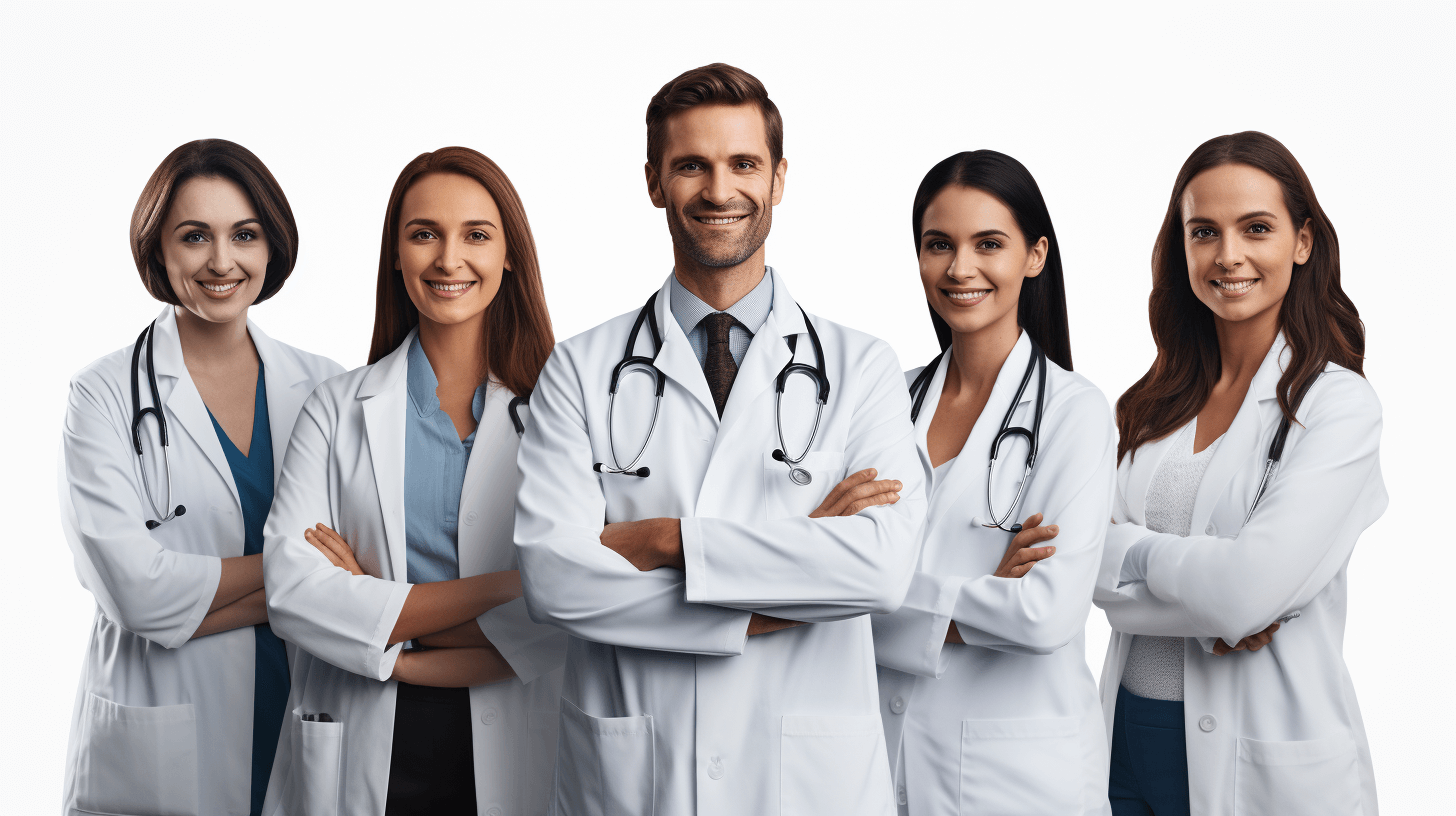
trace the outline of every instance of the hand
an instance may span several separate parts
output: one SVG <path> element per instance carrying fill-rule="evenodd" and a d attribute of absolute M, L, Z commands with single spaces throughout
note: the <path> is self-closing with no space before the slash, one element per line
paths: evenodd
<path fill-rule="evenodd" d="M 1274 634 L 1282 625 L 1277 621 L 1260 632 L 1243 638 L 1236 646 L 1229 646 L 1221 637 L 1217 640 L 1213 648 L 1213 654 L 1220 656 L 1236 651 L 1244 650 L 1257 651 L 1271 642 Z"/>
<path fill-rule="evenodd" d="M 850 475 L 833 488 L 817 509 L 810 513 L 809 518 L 818 518 L 838 516 L 852 516 L 869 507 L 893 503 L 899 500 L 899 491 L 903 489 L 902 483 L 894 480 L 873 481 L 878 472 L 870 467 Z"/>
<path fill-rule="evenodd" d="M 356 561 L 353 551 L 346 541 L 330 528 L 321 523 L 314 528 L 305 529 L 304 538 L 323 553 L 334 566 L 344 569 L 354 575 L 361 575 L 365 574 Z"/>
<path fill-rule="evenodd" d="M 803 622 L 778 618 L 757 613 L 752 613 L 747 632 L 748 636 L 760 635 L 798 626 L 804 625 Z"/>
<path fill-rule="evenodd" d="M 640 571 L 647 571 L 666 566 L 685 571 L 685 564 L 681 538 L 681 528 L 679 519 L 657 518 L 637 521 L 612 523 L 605 526 L 600 536 L 601 543 L 621 555 Z"/>
<path fill-rule="evenodd" d="M 1039 526 L 1043 518 L 1042 514 L 1036 513 L 1026 519 L 1022 530 L 1013 537 L 994 575 L 1005 578 L 1020 578 L 1029 572 L 1036 563 L 1052 556 L 1056 550 L 1055 546 L 1035 547 L 1038 543 L 1052 539 L 1060 532 L 1056 525 Z"/>

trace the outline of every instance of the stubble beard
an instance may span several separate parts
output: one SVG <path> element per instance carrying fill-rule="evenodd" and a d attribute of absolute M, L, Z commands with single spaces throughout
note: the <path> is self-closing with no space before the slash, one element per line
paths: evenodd
<path fill-rule="evenodd" d="M 711 245 L 698 239 L 688 224 L 694 217 L 679 210 L 674 211 L 673 217 L 668 219 L 669 229 L 674 246 L 687 254 L 695 263 L 705 268 L 725 268 L 737 266 L 752 257 L 764 244 L 771 228 L 772 206 L 764 208 L 757 208 L 747 216 L 750 222 L 747 229 L 741 237 L 724 245 L 718 242 Z M 744 214 L 741 210 L 729 210 L 725 212 L 725 216 Z M 707 210 L 695 213 L 700 216 L 709 216 L 714 211 Z"/>

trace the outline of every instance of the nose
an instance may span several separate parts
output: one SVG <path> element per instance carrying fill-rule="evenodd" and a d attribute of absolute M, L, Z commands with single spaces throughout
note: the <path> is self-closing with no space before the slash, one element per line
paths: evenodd
<path fill-rule="evenodd" d="M 208 259 L 208 271 L 217 276 L 225 276 L 233 270 L 234 262 L 231 251 L 231 241 L 213 241 L 212 246 L 212 251 Z"/>
<path fill-rule="evenodd" d="M 970 252 L 964 252 L 957 250 L 952 258 L 946 275 L 959 284 L 977 277 L 979 271 L 975 265 L 975 254 Z"/>
<path fill-rule="evenodd" d="M 1231 272 L 1241 267 L 1244 262 L 1244 257 L 1240 243 L 1237 236 L 1225 236 L 1221 241 L 1218 248 L 1218 253 L 1215 259 L 1215 263 L 1226 272 Z"/>
<path fill-rule="evenodd" d="M 711 173 L 707 184 L 702 193 L 702 197 L 715 207 L 721 207 L 733 200 L 736 191 L 732 182 L 732 174 L 720 170 L 716 170 Z"/>
<path fill-rule="evenodd" d="M 440 249 L 435 262 L 436 268 L 447 273 L 463 268 L 463 256 L 458 241 L 447 239 L 440 242 Z"/>

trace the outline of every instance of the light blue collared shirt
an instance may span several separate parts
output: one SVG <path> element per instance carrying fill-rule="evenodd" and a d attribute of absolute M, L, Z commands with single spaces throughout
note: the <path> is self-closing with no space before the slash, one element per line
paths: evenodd
<path fill-rule="evenodd" d="M 753 338 L 766 321 L 773 308 L 773 269 L 766 266 L 764 277 L 756 287 L 725 311 L 738 322 L 729 329 L 730 352 L 736 365 L 740 365 Z M 705 366 L 708 342 L 705 329 L 701 325 L 702 319 L 717 311 L 684 287 L 673 274 L 670 285 L 670 311 L 685 334 L 701 366 Z"/>
<path fill-rule="evenodd" d="M 442 410 L 436 392 L 438 380 L 416 334 L 411 342 L 407 359 L 406 449 L 404 490 L 405 498 L 407 581 L 412 584 L 458 579 L 459 575 L 457 539 L 460 501 L 466 469 L 473 445 L 474 431 L 462 442 L 449 415 Z M 488 384 L 482 383 L 475 391 L 471 410 L 478 423 L 483 411 Z"/>

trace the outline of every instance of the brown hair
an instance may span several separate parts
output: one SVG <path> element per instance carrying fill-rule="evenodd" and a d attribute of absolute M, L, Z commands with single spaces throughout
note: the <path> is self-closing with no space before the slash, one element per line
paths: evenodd
<path fill-rule="evenodd" d="M 1118 458 L 1185 425 L 1204 406 L 1222 371 L 1213 314 L 1192 292 L 1183 245 L 1181 199 L 1192 178 L 1207 170 L 1227 164 L 1247 165 L 1267 173 L 1281 185 L 1285 205 L 1295 225 L 1311 224 L 1313 245 L 1308 261 L 1294 265 L 1289 288 L 1280 308 L 1279 325 L 1293 354 L 1277 385 L 1278 402 L 1285 417 L 1295 422 L 1300 386 L 1311 381 L 1330 361 L 1363 375 L 1364 328 L 1353 303 L 1341 287 L 1338 240 L 1333 225 L 1320 206 L 1308 178 L 1293 155 L 1282 143 L 1262 132 L 1250 131 L 1213 138 L 1196 148 L 1179 171 L 1152 256 L 1153 290 L 1149 298 L 1149 317 L 1157 355 L 1150 370 L 1118 399 L 1116 414 L 1120 437 Z"/>
<path fill-rule="evenodd" d="M 404 285 L 402 274 L 395 268 L 403 197 L 418 178 L 431 173 L 452 173 L 480 182 L 499 208 L 507 250 L 505 271 L 499 290 L 485 312 L 484 353 L 491 376 L 517 395 L 529 395 L 555 343 L 544 295 L 536 249 L 523 204 L 506 174 L 487 156 L 466 147 L 447 147 L 417 156 L 401 172 L 390 195 L 385 216 L 377 282 L 375 323 L 368 361 L 371 365 L 397 348 L 419 321 L 419 315 Z"/>
<path fill-rule="evenodd" d="M 290 206 L 279 184 L 265 165 L 249 150 L 231 141 L 220 139 L 200 139 L 181 145 L 167 156 L 149 178 L 136 204 L 130 225 L 130 245 L 139 274 L 148 292 L 156 299 L 172 305 L 181 305 L 168 279 L 160 248 L 164 223 L 179 190 L 186 181 L 198 177 L 227 179 L 237 184 L 249 198 L 261 222 L 269 253 L 263 285 L 254 303 L 266 301 L 280 289 L 293 270 L 297 257 L 298 231 Z"/>
<path fill-rule="evenodd" d="M 777 107 L 769 98 L 765 86 L 754 76 L 738 68 L 722 63 L 715 63 L 687 71 L 665 84 L 652 98 L 646 112 L 647 138 L 647 158 L 650 165 L 657 167 L 662 160 L 665 149 L 667 122 L 673 115 L 697 106 L 711 104 L 739 105 L 751 103 L 757 105 L 763 117 L 772 166 L 776 168 L 783 154 L 783 122 Z"/>

